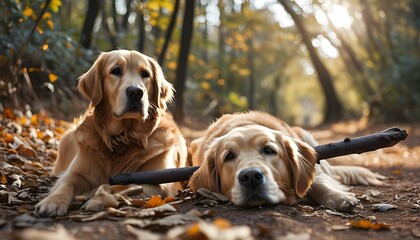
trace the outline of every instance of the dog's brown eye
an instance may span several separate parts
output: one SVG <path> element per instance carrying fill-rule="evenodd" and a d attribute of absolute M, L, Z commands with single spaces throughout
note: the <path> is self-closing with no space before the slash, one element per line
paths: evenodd
<path fill-rule="evenodd" d="M 142 71 L 141 73 L 141 77 L 144 78 L 148 78 L 150 76 L 148 72 L 146 71 Z"/>
<path fill-rule="evenodd" d="M 276 152 L 273 148 L 266 146 L 267 147 L 264 147 L 263 152 L 264 154 L 273 155 L 271 154 L 276 154 Z"/>
<path fill-rule="evenodd" d="M 234 159 L 236 157 L 234 153 L 230 152 L 228 152 L 225 156 L 225 161 L 229 161 Z"/>
<path fill-rule="evenodd" d="M 111 74 L 119 76 L 120 74 L 121 76 L 121 72 L 122 72 L 120 68 L 118 67 L 116 67 L 111 70 Z"/>

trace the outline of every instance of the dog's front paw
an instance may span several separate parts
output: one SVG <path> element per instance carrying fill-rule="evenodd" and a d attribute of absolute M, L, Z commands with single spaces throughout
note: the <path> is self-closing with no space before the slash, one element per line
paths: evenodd
<path fill-rule="evenodd" d="M 69 203 L 69 199 L 63 196 L 55 196 L 51 195 L 44 199 L 36 205 L 35 209 L 35 213 L 37 216 L 44 217 L 49 217 L 62 216 L 66 215 L 68 209 Z"/>

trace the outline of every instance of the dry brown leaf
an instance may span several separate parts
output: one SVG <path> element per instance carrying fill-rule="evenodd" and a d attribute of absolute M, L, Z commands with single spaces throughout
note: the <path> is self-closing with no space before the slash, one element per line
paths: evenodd
<path fill-rule="evenodd" d="M 183 225 L 197 221 L 200 219 L 201 213 L 197 210 L 194 209 L 184 214 L 177 214 L 168 216 L 154 220 L 146 219 L 129 219 L 125 221 L 124 220 L 124 224 L 127 224 L 135 226 L 142 228 L 151 227 L 166 227 L 164 228 L 172 227 L 180 225 Z"/>
<path fill-rule="evenodd" d="M 36 228 L 27 229 L 22 232 L 19 237 L 23 240 L 58 240 L 56 239 L 65 240 L 74 240 L 75 238 L 61 225 L 59 225 L 55 230 L 51 231 L 35 229 Z"/>
<path fill-rule="evenodd" d="M 5 118 L 14 119 L 15 116 L 12 109 L 7 107 L 3 109 L 3 115 Z"/>
<path fill-rule="evenodd" d="M 130 185 L 115 185 L 111 186 L 112 193 L 118 193 L 122 195 L 129 196 L 137 195 L 142 193 L 143 191 L 143 187 L 140 185 L 132 184 L 128 184 Z"/>
<path fill-rule="evenodd" d="M 227 220 L 223 218 L 219 218 L 221 217 L 217 218 L 213 221 L 214 225 L 215 225 L 219 228 L 222 229 L 226 229 L 232 227 L 232 224 Z"/>
<path fill-rule="evenodd" d="M 146 208 L 139 211 L 134 214 L 136 217 L 141 218 L 149 217 L 160 216 L 164 214 L 176 212 L 178 211 L 173 205 L 169 204 L 164 204 L 164 205 L 153 208 Z"/>
<path fill-rule="evenodd" d="M 142 199 L 135 199 L 131 200 L 131 205 L 139 208 L 143 207 L 146 203 L 146 201 Z"/>
<path fill-rule="evenodd" d="M 214 240 L 218 239 L 229 240 L 243 239 L 247 240 L 250 239 L 254 239 L 251 233 L 251 228 L 245 225 L 241 226 L 233 226 L 229 228 L 219 228 L 216 224 L 203 221 L 204 220 L 199 220 L 198 222 L 187 226 L 182 226 L 176 227 L 168 231 L 166 238 L 171 239 L 203 239 Z"/>
<path fill-rule="evenodd" d="M 280 240 L 310 240 L 311 238 L 311 237 L 310 233 L 296 233 L 298 234 L 292 233 L 287 233 L 287 235 L 285 236 L 279 237 L 275 239 Z"/>
<path fill-rule="evenodd" d="M 0 177 L 0 184 L 6 185 L 8 182 L 6 176 L 2 174 Z"/>
<path fill-rule="evenodd" d="M 167 196 L 166 198 L 165 196 L 164 202 L 166 203 L 170 203 L 175 201 L 176 199 L 172 197 Z"/>
<path fill-rule="evenodd" d="M 159 234 L 154 233 L 150 231 L 145 230 L 136 228 L 131 226 L 132 225 L 127 225 L 127 231 L 134 235 L 138 240 L 158 240 L 163 239 L 164 236 Z"/>
<path fill-rule="evenodd" d="M 25 144 L 21 144 L 16 148 L 18 149 L 16 149 L 19 154 L 25 157 L 30 158 L 35 158 L 37 156 L 35 150 Z"/>
<path fill-rule="evenodd" d="M 383 223 L 376 223 L 372 222 L 369 220 L 353 220 L 355 221 L 350 221 L 350 226 L 355 228 L 359 228 L 369 230 L 369 229 L 376 230 L 385 230 L 389 229 L 391 225 Z"/>
<path fill-rule="evenodd" d="M 111 194 L 112 191 L 110 185 L 106 184 L 102 184 L 97 190 L 94 196 L 85 203 L 82 207 L 83 210 L 95 212 L 101 211 L 108 207 L 114 207 L 114 208 L 118 206 L 118 202 L 115 196 Z"/>

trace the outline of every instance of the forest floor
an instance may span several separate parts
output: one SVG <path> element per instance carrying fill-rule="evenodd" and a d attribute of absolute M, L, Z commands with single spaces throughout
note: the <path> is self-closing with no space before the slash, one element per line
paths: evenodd
<path fill-rule="evenodd" d="M 125 204 L 97 213 L 83 213 L 80 209 L 82 202 L 74 202 L 71 206 L 68 216 L 56 218 L 38 218 L 34 216 L 33 211 L 35 204 L 46 196 L 48 189 L 56 180 L 50 173 L 55 159 L 58 139 L 71 123 L 53 119 L 42 113 L 31 116 L 5 109 L 0 117 L 0 239 L 199 239 L 333 239 L 420 239 L 420 124 L 378 124 L 373 126 L 360 121 L 348 121 L 321 127 L 310 129 L 321 144 L 380 131 L 395 126 L 406 129 L 409 135 L 407 139 L 393 147 L 359 155 L 350 155 L 331 160 L 332 163 L 364 166 L 387 177 L 385 186 L 354 186 L 351 190 L 361 202 L 352 213 L 341 213 L 319 206 L 308 204 L 297 204 L 293 206 L 278 205 L 255 207 L 235 207 L 221 196 L 203 190 L 199 193 L 192 193 L 187 190 L 181 193 L 174 199 L 154 199 L 142 201 L 141 207 L 134 207 L 139 201 L 124 200 Z M 203 133 L 183 126 L 182 130 L 189 141 Z M 391 209 L 382 212 L 378 210 L 378 206 Z"/>

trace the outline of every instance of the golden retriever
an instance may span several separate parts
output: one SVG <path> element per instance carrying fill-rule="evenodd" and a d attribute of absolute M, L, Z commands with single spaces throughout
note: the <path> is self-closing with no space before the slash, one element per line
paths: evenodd
<path fill-rule="evenodd" d="M 331 166 L 324 160 L 317 164 L 317 157 L 313 147 L 317 145 L 313 137 L 306 131 L 300 128 L 292 128 L 282 121 L 266 113 L 258 112 L 250 112 L 230 115 L 224 115 L 210 126 L 203 137 L 195 140 L 191 143 L 192 163 L 201 167 L 192 175 L 189 181 L 189 187 L 194 191 L 200 188 L 206 188 L 212 191 L 221 193 L 229 197 L 234 204 L 240 206 L 250 206 L 281 203 L 289 205 L 294 203 L 299 199 L 306 197 L 313 199 L 316 203 L 337 210 L 347 212 L 352 211 L 358 202 L 353 193 L 348 192 L 348 188 L 342 184 L 381 185 L 384 177 L 365 168 L 345 166 Z"/>
<path fill-rule="evenodd" d="M 101 54 L 90 69 L 78 79 L 78 89 L 83 96 L 90 100 L 90 107 L 80 119 L 76 126 L 65 133 L 62 138 L 59 145 L 58 154 L 53 173 L 57 175 L 62 174 L 47 197 L 37 204 L 35 211 L 39 216 L 57 216 L 66 214 L 69 204 L 75 196 L 91 190 L 101 185 L 107 183 L 110 176 L 127 172 L 155 170 L 185 166 L 187 155 L 186 143 L 174 121 L 166 113 L 166 104 L 173 98 L 173 89 L 171 84 L 165 79 L 161 68 L 155 60 L 136 51 L 116 50 Z M 174 194 L 181 185 L 174 183 L 169 185 L 164 193 Z M 151 193 L 157 189 L 151 188 Z"/>

